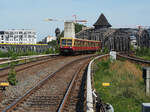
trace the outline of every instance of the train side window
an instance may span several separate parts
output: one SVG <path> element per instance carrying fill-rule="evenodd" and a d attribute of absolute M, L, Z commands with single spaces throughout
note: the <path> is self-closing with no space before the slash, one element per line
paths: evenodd
<path fill-rule="evenodd" d="M 88 42 L 88 47 L 90 47 L 90 42 Z"/>
<path fill-rule="evenodd" d="M 78 45 L 80 48 L 81 44 L 81 43 L 80 40 Z"/>
<path fill-rule="evenodd" d="M 77 39 L 76 42 L 75 46 L 78 46 L 79 42 Z"/>
<path fill-rule="evenodd" d="M 87 47 L 91 47 L 91 42 L 90 41 L 88 45 L 90 45 Z"/>
<path fill-rule="evenodd" d="M 83 48 L 84 45 L 83 41 L 81 41 L 81 45 Z"/>
<path fill-rule="evenodd" d="M 80 47 L 80 41 L 78 41 L 78 47 Z"/>
<path fill-rule="evenodd" d="M 80 47 L 84 46 L 83 45 L 82 41 L 80 41 Z"/>
<path fill-rule="evenodd" d="M 76 46 L 78 46 L 78 39 L 76 42 Z"/>
<path fill-rule="evenodd" d="M 75 46 L 78 46 L 78 40 L 76 40 L 76 42 Z"/>
<path fill-rule="evenodd" d="M 75 47 L 77 45 L 77 41 L 75 39 L 74 44 Z"/>
<path fill-rule="evenodd" d="M 85 45 L 87 48 L 87 41 L 85 41 Z"/>

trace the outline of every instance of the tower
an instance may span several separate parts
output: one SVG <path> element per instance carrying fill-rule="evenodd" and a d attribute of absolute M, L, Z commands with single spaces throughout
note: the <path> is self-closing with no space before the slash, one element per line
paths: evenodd
<path fill-rule="evenodd" d="M 111 25 L 107 20 L 103 13 L 102 13 L 98 19 L 93 26 L 96 28 L 94 29 L 107 28 L 111 27 Z"/>

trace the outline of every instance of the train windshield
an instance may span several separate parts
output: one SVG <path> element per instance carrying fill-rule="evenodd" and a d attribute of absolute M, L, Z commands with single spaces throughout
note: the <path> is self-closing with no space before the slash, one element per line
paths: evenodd
<path fill-rule="evenodd" d="M 62 46 L 72 46 L 72 40 L 70 39 L 62 39 Z"/>
<path fill-rule="evenodd" d="M 65 46 L 66 44 L 66 40 L 64 39 L 62 39 L 62 45 Z"/>
<path fill-rule="evenodd" d="M 68 41 L 67 39 L 67 44 L 68 46 L 72 46 L 72 40 L 70 38 Z"/>

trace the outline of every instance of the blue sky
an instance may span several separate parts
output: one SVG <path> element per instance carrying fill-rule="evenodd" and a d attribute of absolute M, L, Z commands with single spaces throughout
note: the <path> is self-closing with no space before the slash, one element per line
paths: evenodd
<path fill-rule="evenodd" d="M 125 25 L 131 26 L 134 25 L 143 25 L 150 26 L 150 0 L 1 0 L 0 7 L 0 28 L 1 30 L 10 29 L 34 29 L 37 33 L 37 40 L 40 40 L 46 36 L 49 35 L 55 36 L 55 28 L 59 27 L 62 31 L 63 29 L 63 22 L 45 22 L 44 19 L 49 18 L 60 19 L 64 19 L 66 20 L 71 19 L 75 19 L 71 16 L 75 14 L 76 14 L 78 19 L 84 19 L 88 20 L 87 26 L 92 26 L 98 18 L 101 13 L 105 13 L 104 14 L 112 26 L 119 26 L 121 27 Z"/>

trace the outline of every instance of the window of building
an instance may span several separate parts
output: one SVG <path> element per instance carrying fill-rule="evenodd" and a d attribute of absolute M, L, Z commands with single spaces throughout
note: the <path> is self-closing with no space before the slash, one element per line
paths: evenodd
<path fill-rule="evenodd" d="M 22 34 L 24 32 L 19 32 L 19 34 Z"/>
<path fill-rule="evenodd" d="M 13 32 L 10 32 L 10 35 L 13 35 Z"/>
<path fill-rule="evenodd" d="M 2 35 L 1 38 L 2 41 L 4 39 Z"/>
<path fill-rule="evenodd" d="M 10 38 L 6 37 L 6 41 L 9 41 L 9 39 Z"/>

